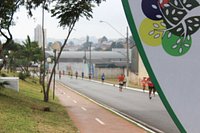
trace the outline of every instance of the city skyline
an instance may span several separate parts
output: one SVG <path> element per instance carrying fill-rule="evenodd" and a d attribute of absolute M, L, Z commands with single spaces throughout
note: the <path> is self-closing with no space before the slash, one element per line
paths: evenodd
<path fill-rule="evenodd" d="M 122 5 L 121 0 L 111 0 L 104 2 L 103 3 L 93 9 L 93 18 L 89 21 L 85 19 L 81 18 L 76 24 L 73 31 L 70 36 L 71 39 L 76 38 L 82 38 L 88 36 L 93 36 L 97 38 L 100 38 L 104 36 L 108 37 L 110 39 L 123 38 L 123 36 L 116 32 L 112 27 L 105 23 L 100 23 L 100 21 L 104 21 L 110 24 L 118 31 L 125 36 L 126 34 L 126 28 L 128 25 L 123 9 Z M 32 40 L 33 38 L 34 40 L 34 29 L 39 23 L 41 26 L 41 9 L 34 11 L 34 15 L 31 19 L 27 17 L 27 13 L 25 9 L 20 9 L 20 10 L 15 16 L 16 19 L 17 17 L 16 26 L 11 27 L 11 31 L 14 39 L 26 39 L 28 34 Z M 47 38 L 61 39 L 65 39 L 65 38 L 67 34 L 67 30 L 63 30 L 62 28 L 58 27 L 58 22 L 55 18 L 51 18 L 50 14 L 47 14 L 47 12 L 45 12 L 45 28 L 48 32 L 47 33 Z"/>

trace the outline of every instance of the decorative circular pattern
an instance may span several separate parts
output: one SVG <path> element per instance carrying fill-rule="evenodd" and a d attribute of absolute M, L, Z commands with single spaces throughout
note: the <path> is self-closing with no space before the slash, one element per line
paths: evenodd
<path fill-rule="evenodd" d="M 162 45 L 165 51 L 169 54 L 173 56 L 181 56 L 188 52 L 191 46 L 192 42 L 191 36 L 188 35 L 186 39 L 184 37 L 180 37 L 173 34 L 170 33 L 172 32 L 166 32 L 163 37 L 162 41 Z"/>
<path fill-rule="evenodd" d="M 150 46 L 156 46 L 161 45 L 162 41 L 162 32 L 158 30 L 161 29 L 165 29 L 165 24 L 164 26 L 163 20 L 158 21 L 154 21 L 150 19 L 146 18 L 147 19 L 144 19 L 140 26 L 139 32 L 142 39 L 144 43 Z"/>
<path fill-rule="evenodd" d="M 144 43 L 150 46 L 157 46 L 161 44 L 162 43 L 164 50 L 169 54 L 173 56 L 181 56 L 188 52 L 192 44 L 192 37 L 191 35 L 198 31 L 200 27 L 200 16 L 199 12 L 200 8 L 199 2 L 196 0 L 142 0 L 141 6 L 144 14 L 147 18 L 142 21 L 139 31 L 140 35 L 141 38 Z"/>

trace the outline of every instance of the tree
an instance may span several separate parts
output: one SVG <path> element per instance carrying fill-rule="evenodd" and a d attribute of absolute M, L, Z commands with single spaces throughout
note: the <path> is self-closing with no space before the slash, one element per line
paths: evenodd
<path fill-rule="evenodd" d="M 68 31 L 66 35 L 66 38 L 63 44 L 53 67 L 53 71 L 54 71 L 61 54 L 64 48 L 73 29 L 77 21 L 79 21 L 80 17 L 84 17 L 88 20 L 92 18 L 92 9 L 96 3 L 98 6 L 102 1 L 106 1 L 104 0 L 11 0 L 7 1 L 7 0 L 0 3 L 0 12 L 2 13 L 0 16 L 0 25 L 1 25 L 0 29 L 0 33 L 8 40 L 12 40 L 12 35 L 9 29 L 12 24 L 14 24 L 13 17 L 14 14 L 20 6 L 25 6 L 28 11 L 28 15 L 32 16 L 32 10 L 42 5 L 42 8 L 51 12 L 52 16 L 52 17 L 56 17 L 59 21 L 59 26 L 65 28 L 67 27 Z M 46 103 L 49 99 L 49 91 L 50 85 L 52 78 L 53 73 L 51 73 L 47 88 L 45 88 L 44 81 L 44 75 L 43 78 L 43 84 L 44 100 Z M 4 29 L 8 30 L 7 31 L 9 36 L 5 36 L 4 32 L 2 30 Z M 43 54 L 44 63 L 45 61 L 45 54 Z M 51 7 L 50 4 L 55 4 Z M 43 31 L 43 35 L 44 37 L 44 33 Z"/>
<path fill-rule="evenodd" d="M 33 63 L 39 63 L 41 61 L 42 55 L 42 49 L 40 48 L 39 47 L 38 43 L 34 41 L 31 41 L 30 37 L 28 36 L 27 35 L 27 39 L 23 42 L 22 49 L 20 53 L 21 53 L 21 58 L 23 62 L 23 67 L 26 73 L 29 73 L 29 68 L 32 64 Z"/>
<path fill-rule="evenodd" d="M 5 61 L 6 61 L 4 65 L 7 65 L 11 71 L 16 68 L 17 64 L 17 59 L 16 61 L 15 57 L 19 57 L 19 52 L 21 51 L 22 47 L 19 43 L 15 43 L 13 40 L 12 43 L 11 43 L 5 47 L 4 48 L 2 52 L 2 55 L 4 55 L 8 57 L 8 58 L 5 59 Z"/>
<path fill-rule="evenodd" d="M 0 55 L 3 60 L 4 60 L 2 65 L 0 66 L 0 70 L 1 70 L 3 66 L 4 66 L 6 62 L 5 57 L 2 52 L 3 52 L 4 48 L 8 47 L 7 46 L 12 44 L 13 43 L 12 39 L 13 39 L 10 29 L 11 26 L 14 25 L 13 17 L 15 12 L 16 12 L 19 7 L 20 3 L 21 5 L 21 0 L 3 0 L 5 1 L 1 1 L 0 6 L 0 32 L 1 36 L 3 36 L 6 40 L 6 42 L 5 43 L 1 45 L 0 50 Z"/>
<path fill-rule="evenodd" d="M 5 1 L 1 1 L 0 6 L 0 13 L 1 11 L 0 18 L 0 34 L 4 37 L 6 38 L 6 42 L 3 47 L 6 47 L 6 45 L 9 45 L 10 41 L 12 41 L 13 38 L 10 30 L 10 27 L 14 25 L 15 24 L 14 21 L 13 17 L 17 10 L 22 3 L 22 1 L 20 0 L 3 0 Z"/>
<path fill-rule="evenodd" d="M 124 48 L 123 43 L 121 42 L 112 42 L 111 46 L 109 46 L 111 47 L 107 49 L 107 51 L 111 51 L 113 47 L 114 48 Z"/>
<path fill-rule="evenodd" d="M 82 1 L 76 0 L 72 0 L 67 2 L 63 0 L 61 0 L 56 4 L 55 8 L 51 10 L 52 16 L 57 18 L 58 20 L 59 18 L 59 23 L 61 27 L 68 27 L 68 33 L 65 40 L 63 44 L 56 60 L 56 62 L 54 66 L 53 67 L 52 71 L 54 71 L 56 67 L 57 63 L 64 48 L 74 27 L 76 23 L 79 19 L 80 17 L 84 17 L 89 20 L 91 17 L 92 19 L 92 7 L 94 7 L 95 6 L 91 3 L 94 2 L 95 2 L 98 4 L 102 1 L 100 0 L 86 0 Z M 51 73 L 47 87 L 47 92 L 49 91 L 50 85 L 52 79 L 53 73 Z M 47 101 L 48 101 L 48 97 L 47 95 L 44 100 Z M 48 95 L 48 93 L 46 94 Z"/>

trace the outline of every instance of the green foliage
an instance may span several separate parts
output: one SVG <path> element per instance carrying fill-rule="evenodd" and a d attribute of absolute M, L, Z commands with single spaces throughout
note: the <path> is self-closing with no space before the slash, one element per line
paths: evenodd
<path fill-rule="evenodd" d="M 37 42 L 33 41 L 32 42 L 29 36 L 27 36 L 27 40 L 26 38 L 25 42 L 23 42 L 24 46 L 23 44 L 21 53 L 24 59 L 28 60 L 29 62 L 31 61 L 36 62 L 40 62 L 38 61 L 42 60 L 42 50 L 39 46 Z"/>
<path fill-rule="evenodd" d="M 26 78 L 30 77 L 30 74 L 29 73 L 25 73 L 21 72 L 18 74 L 19 78 L 20 79 L 24 81 L 25 81 Z"/>
<path fill-rule="evenodd" d="M 9 29 L 12 24 L 14 24 L 13 17 L 16 12 L 21 6 L 25 6 L 28 11 L 29 15 L 32 16 L 32 10 L 37 8 L 38 6 L 42 6 L 42 8 L 51 12 L 52 17 L 56 17 L 58 19 L 60 27 L 68 27 L 68 33 L 59 53 L 57 58 L 58 60 L 64 47 L 70 35 L 70 34 L 74 27 L 76 22 L 81 18 L 79 17 L 83 17 L 89 20 L 92 16 L 92 9 L 96 3 L 98 6 L 102 1 L 106 1 L 104 0 L 11 0 L 7 0 L 1 3 L 0 4 L 0 12 L 6 15 L 1 15 L 0 18 L 0 32 L 7 40 L 7 42 L 11 42 L 9 41 L 12 40 L 12 35 Z M 27 37 L 27 39 L 24 43 L 24 47 L 21 48 L 17 56 L 17 60 L 14 62 L 21 62 L 20 67 L 27 72 L 30 65 L 32 61 L 37 62 L 40 57 L 40 62 L 45 59 L 44 58 L 40 52 L 42 50 L 37 48 L 37 44 L 31 41 L 29 37 Z M 43 95 L 48 97 L 49 89 L 50 85 L 48 84 L 47 91 L 44 91 L 45 95 Z M 10 37 L 7 36 L 2 32 L 3 28 L 7 30 Z M 52 78 L 52 74 L 51 74 L 49 82 L 50 84 L 50 82 Z M 48 101 L 48 98 L 43 98 L 47 100 L 44 101 Z M 8 21 L 5 24 L 4 21 Z M 56 64 L 53 68 L 54 70 L 55 68 Z M 24 78 L 24 75 L 20 77 Z M 43 89 L 45 90 L 45 88 L 43 85 Z M 4 25 L 6 26 L 1 26 Z"/>
<path fill-rule="evenodd" d="M 68 2 L 61 0 L 56 4 L 55 8 L 51 10 L 52 15 L 53 17 L 57 17 L 58 20 L 59 18 L 59 23 L 61 27 L 65 27 L 67 26 L 71 27 L 75 22 L 79 20 L 79 17 L 86 17 L 87 19 L 92 18 L 91 12 L 92 14 L 92 9 L 93 5 L 88 1 L 82 1 L 72 0 Z"/>
<path fill-rule="evenodd" d="M 8 76 L 4 73 L 1 73 L 1 75 L 0 73 L 1 77 L 6 77 Z"/>
<path fill-rule="evenodd" d="M 14 14 L 17 10 L 18 9 L 20 4 L 21 4 L 21 0 L 3 0 L 2 2 L 1 0 L 0 7 L 0 31 L 1 35 L 5 37 L 7 40 L 7 42 L 8 44 L 11 39 L 12 41 L 12 35 L 10 31 L 10 26 L 14 25 L 14 21 L 13 18 Z M 5 30 L 4 33 L 3 30 L 4 30 Z M 6 34 L 5 31 L 6 31 L 7 31 Z"/>
<path fill-rule="evenodd" d="M 111 48 L 109 48 L 105 51 L 111 51 L 113 47 L 114 48 L 124 48 L 123 43 L 121 42 L 112 42 L 112 43 L 110 47 Z"/>

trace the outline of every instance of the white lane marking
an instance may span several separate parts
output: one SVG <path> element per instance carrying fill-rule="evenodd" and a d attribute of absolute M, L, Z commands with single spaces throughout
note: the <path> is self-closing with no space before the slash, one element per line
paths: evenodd
<path fill-rule="evenodd" d="M 96 118 L 94 119 L 102 125 L 104 125 L 106 124 L 99 119 L 100 118 Z"/>
<path fill-rule="evenodd" d="M 70 98 L 70 96 L 67 96 L 67 98 Z"/>
<path fill-rule="evenodd" d="M 72 101 L 75 103 L 77 103 L 77 101 L 75 100 Z"/>
<path fill-rule="evenodd" d="M 136 121 L 129 118 L 121 114 L 116 111 L 113 110 L 113 109 L 103 105 L 90 98 L 83 94 L 77 91 L 76 91 L 68 86 L 60 82 L 58 83 L 60 84 L 65 87 L 66 87 L 70 90 L 88 99 L 94 103 L 106 109 L 107 109 L 112 112 L 125 119 L 128 120 L 128 121 L 133 123 L 137 125 L 147 131 L 151 133 L 157 133 L 155 132 L 149 128 L 144 126 L 144 125 L 138 122 L 137 121 L 139 120 Z M 131 90 L 137 91 L 140 89 L 132 89 Z M 127 87 L 128 89 L 130 88 L 128 87 Z M 161 131 L 160 131 L 161 133 L 163 132 Z M 88 79 L 83 79 L 86 80 Z M 149 91 L 144 91 L 147 92 Z"/>
<path fill-rule="evenodd" d="M 82 110 L 87 111 L 87 109 L 83 107 L 81 107 Z"/>

